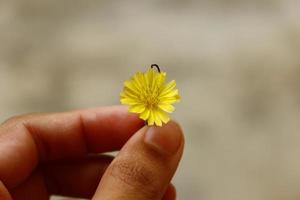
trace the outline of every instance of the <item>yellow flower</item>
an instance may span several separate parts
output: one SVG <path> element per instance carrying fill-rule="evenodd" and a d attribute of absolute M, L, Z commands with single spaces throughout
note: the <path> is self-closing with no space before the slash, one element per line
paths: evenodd
<path fill-rule="evenodd" d="M 147 122 L 150 126 L 155 124 L 158 126 L 162 126 L 163 123 L 167 123 L 170 119 L 167 113 L 172 113 L 175 109 L 172 104 L 180 101 L 180 97 L 176 88 L 175 90 L 176 84 L 175 80 L 165 84 L 166 72 L 158 72 L 151 68 L 147 72 L 143 73 L 139 72 L 134 75 L 131 79 L 124 82 L 124 89 L 120 95 L 121 99 L 120 100 L 122 104 L 129 105 L 129 111 L 135 113 L 139 114 L 140 118 Z"/>

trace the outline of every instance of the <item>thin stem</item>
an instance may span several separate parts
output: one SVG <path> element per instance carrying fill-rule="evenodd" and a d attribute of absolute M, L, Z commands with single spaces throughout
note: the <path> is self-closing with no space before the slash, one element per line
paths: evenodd
<path fill-rule="evenodd" d="M 155 66 L 160 74 L 160 71 L 161 73 L 160 67 L 156 64 L 152 64 L 151 66 L 152 70 Z"/>

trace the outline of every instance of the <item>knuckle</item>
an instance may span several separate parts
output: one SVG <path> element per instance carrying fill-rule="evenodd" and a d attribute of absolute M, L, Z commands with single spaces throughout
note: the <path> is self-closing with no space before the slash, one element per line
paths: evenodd
<path fill-rule="evenodd" d="M 113 162 L 109 171 L 110 175 L 115 178 L 121 181 L 127 185 L 136 189 L 141 192 L 150 199 L 152 199 L 155 197 L 158 190 L 158 186 L 157 179 L 155 179 L 155 175 L 153 171 L 147 167 L 147 165 L 141 162 L 124 160 L 115 160 L 117 161 Z"/>

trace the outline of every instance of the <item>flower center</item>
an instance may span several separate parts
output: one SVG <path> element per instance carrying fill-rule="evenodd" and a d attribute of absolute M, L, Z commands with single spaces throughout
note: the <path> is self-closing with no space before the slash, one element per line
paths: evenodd
<path fill-rule="evenodd" d="M 152 109 L 157 108 L 159 102 L 158 97 L 159 96 L 158 89 L 156 88 L 152 89 L 150 88 L 146 88 L 142 94 L 141 97 L 142 103 L 143 101 L 145 105 L 148 109 Z"/>

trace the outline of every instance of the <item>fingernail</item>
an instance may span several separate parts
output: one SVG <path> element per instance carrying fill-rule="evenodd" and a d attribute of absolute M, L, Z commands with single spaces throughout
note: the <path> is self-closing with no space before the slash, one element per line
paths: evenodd
<path fill-rule="evenodd" d="M 181 129 L 177 123 L 173 122 L 169 122 L 169 123 L 163 126 L 164 127 L 159 127 L 153 126 L 149 127 L 145 134 L 144 142 L 150 146 L 150 147 L 163 154 L 167 154 L 171 155 L 175 154 L 178 150 L 181 144 L 182 138 L 182 133 Z"/>

